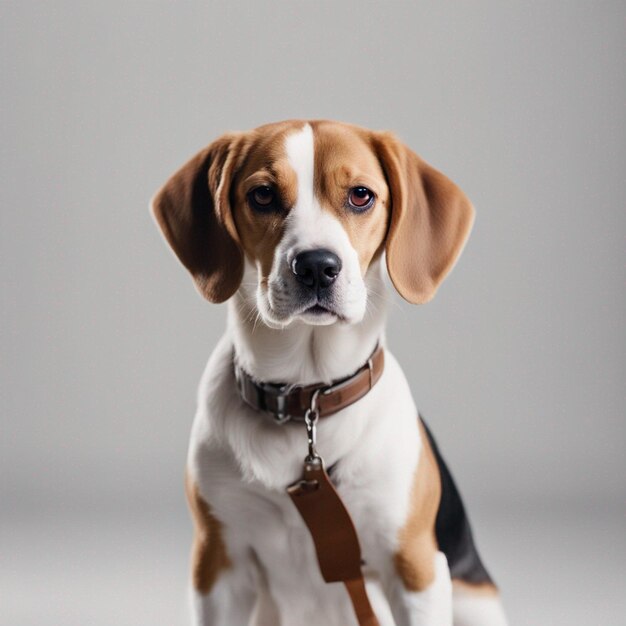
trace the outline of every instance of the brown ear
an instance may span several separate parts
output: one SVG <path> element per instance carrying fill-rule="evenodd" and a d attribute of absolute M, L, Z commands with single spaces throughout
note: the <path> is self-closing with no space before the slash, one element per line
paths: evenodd
<path fill-rule="evenodd" d="M 391 218 L 386 243 L 386 259 L 388 271 L 395 288 L 408 301 L 416 304 L 425 303 L 433 297 L 438 287 L 454 265 L 462 250 L 473 224 L 474 210 L 468 198 L 452 181 L 424 161 L 389 133 L 374 134 L 374 143 L 385 173 L 391 194 Z"/>
<path fill-rule="evenodd" d="M 242 141 L 241 135 L 231 134 L 222 137 L 200 152 L 178 170 L 155 195 L 151 203 L 152 212 L 165 237 L 180 260 L 191 273 L 201 294 L 213 303 L 223 302 L 233 295 L 240 285 L 243 273 L 243 258 L 232 216 L 229 197 L 232 175 Z"/>

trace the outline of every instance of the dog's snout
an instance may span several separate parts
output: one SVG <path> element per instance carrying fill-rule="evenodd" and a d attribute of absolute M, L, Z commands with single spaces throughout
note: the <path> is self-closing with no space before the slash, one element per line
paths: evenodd
<path fill-rule="evenodd" d="M 320 289 L 329 287 L 335 280 L 341 271 L 342 265 L 340 258 L 328 249 L 315 249 L 299 253 L 294 259 L 292 263 L 292 270 L 295 275 L 297 280 L 302 284 L 313 289 Z"/>

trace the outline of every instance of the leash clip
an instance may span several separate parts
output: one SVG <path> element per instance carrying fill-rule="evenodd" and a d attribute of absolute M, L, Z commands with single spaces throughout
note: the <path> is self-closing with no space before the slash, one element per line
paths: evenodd
<path fill-rule="evenodd" d="M 317 464 L 323 461 L 317 452 L 316 445 L 317 441 L 316 436 L 317 433 L 316 428 L 319 417 L 319 410 L 317 406 L 318 396 L 323 390 L 320 388 L 314 391 L 311 397 L 310 406 L 305 412 L 304 419 L 307 434 L 308 446 L 308 454 L 305 460 L 305 464 Z"/>

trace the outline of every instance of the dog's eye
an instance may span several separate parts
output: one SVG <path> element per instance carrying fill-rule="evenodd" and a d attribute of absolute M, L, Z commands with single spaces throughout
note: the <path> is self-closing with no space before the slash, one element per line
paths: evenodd
<path fill-rule="evenodd" d="M 373 205 L 375 198 L 375 194 L 368 188 L 360 186 L 350 189 L 348 196 L 348 205 L 353 211 L 362 212 L 368 209 Z"/>
<path fill-rule="evenodd" d="M 264 185 L 255 188 L 248 193 L 248 201 L 252 209 L 260 211 L 268 211 L 276 209 L 278 203 L 276 194 L 271 187 Z"/>

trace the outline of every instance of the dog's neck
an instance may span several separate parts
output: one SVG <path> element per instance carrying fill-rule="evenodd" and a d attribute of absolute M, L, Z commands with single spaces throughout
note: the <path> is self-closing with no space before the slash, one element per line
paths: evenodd
<path fill-rule="evenodd" d="M 305 385 L 320 382 L 328 383 L 350 375 L 366 362 L 378 342 L 382 341 L 386 314 L 385 299 L 380 264 L 376 261 L 369 269 L 365 280 L 368 292 L 367 310 L 362 321 L 355 324 L 336 323 L 326 326 L 314 326 L 296 320 L 284 328 L 276 329 L 268 327 L 259 317 L 256 309 L 254 292 L 245 287 L 251 283 L 245 282 L 229 304 L 229 327 L 238 363 L 250 374 L 259 381 L 292 383 Z"/>

